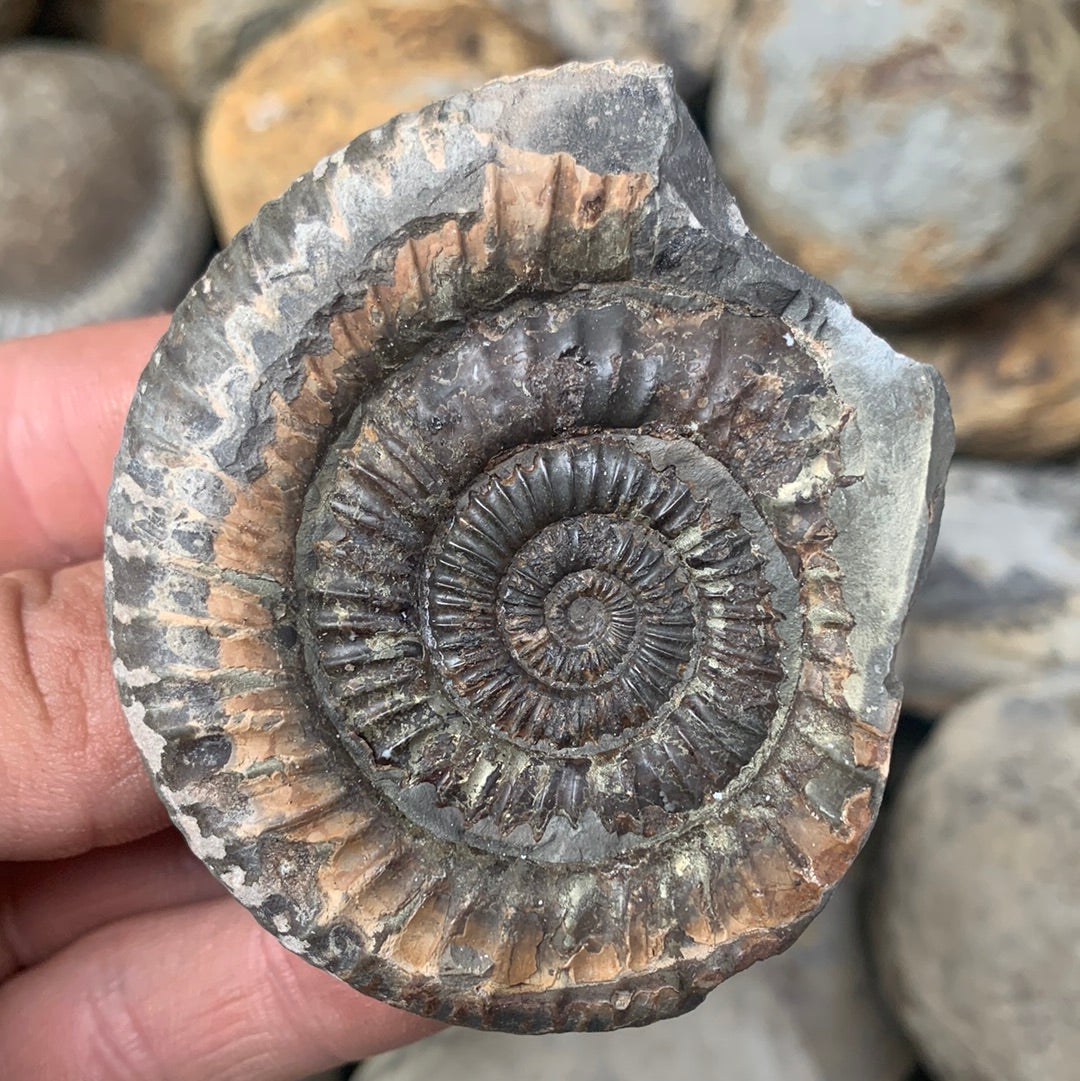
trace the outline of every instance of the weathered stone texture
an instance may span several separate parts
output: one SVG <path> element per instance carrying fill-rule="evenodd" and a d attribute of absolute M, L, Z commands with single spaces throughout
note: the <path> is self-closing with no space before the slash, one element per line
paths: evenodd
<path fill-rule="evenodd" d="M 112 488 L 107 556 L 110 623 L 122 703 L 166 802 L 191 845 L 240 899 L 291 948 L 358 987 L 412 1010 L 459 1024 L 527 1032 L 632 1027 L 689 1010 L 722 980 L 793 941 L 853 861 L 879 805 L 899 703 L 889 670 L 907 603 L 933 536 L 952 436 L 939 378 L 870 335 L 830 289 L 775 257 L 747 232 L 667 74 L 648 65 L 606 63 L 507 79 L 397 119 L 323 161 L 243 229 L 181 306 L 139 386 Z"/>
<path fill-rule="evenodd" d="M 210 224 L 197 180 L 190 127 L 174 101 L 140 66 L 124 58 L 82 46 L 37 43 L 13 46 L 0 53 L 0 310 L 0 337 L 20 336 L 171 308 L 188 290 L 205 262 L 210 246 Z"/>
<path fill-rule="evenodd" d="M 1073 1081 L 1080 1056 L 1080 970 L 1076 952 L 1080 934 L 1080 669 L 1070 669 L 1029 684 L 998 688 L 965 702 L 939 722 L 911 768 L 884 825 L 883 868 L 872 913 L 880 966 L 893 1005 L 935 1077 L 950 1081 Z"/>
<path fill-rule="evenodd" d="M 713 148 L 719 170 L 734 190 L 752 227 L 778 251 L 834 284 L 856 310 L 870 317 L 913 317 L 1016 284 L 1044 269 L 1076 234 L 1080 213 L 1080 39 L 1056 0 L 940 0 L 877 4 L 839 0 L 764 0 L 748 5 L 724 41 L 712 105 Z"/>

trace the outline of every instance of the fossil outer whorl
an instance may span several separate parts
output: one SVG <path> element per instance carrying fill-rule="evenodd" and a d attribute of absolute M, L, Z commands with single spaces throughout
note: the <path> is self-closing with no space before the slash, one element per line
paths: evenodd
<path fill-rule="evenodd" d="M 856 854 L 879 802 L 899 693 L 888 676 L 903 614 L 931 537 L 951 434 L 937 378 L 870 335 L 830 290 L 769 254 L 746 230 L 664 72 L 643 64 L 572 66 L 491 84 L 370 132 L 296 183 L 225 250 L 179 310 L 140 382 L 112 487 L 107 549 L 109 611 L 119 688 L 131 726 L 178 826 L 213 871 L 286 945 L 368 993 L 446 1021 L 526 1032 L 638 1025 L 686 1010 L 728 975 L 791 941 Z"/>

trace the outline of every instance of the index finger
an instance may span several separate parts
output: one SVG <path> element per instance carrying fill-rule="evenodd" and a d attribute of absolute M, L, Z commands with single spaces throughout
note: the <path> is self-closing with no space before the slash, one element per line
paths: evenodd
<path fill-rule="evenodd" d="M 167 314 L 77 329 L 40 337 L 0 342 L 0 572 L 15 569 L 50 569 L 100 556 L 103 547 L 104 503 L 124 420 L 138 376 L 168 324 Z"/>

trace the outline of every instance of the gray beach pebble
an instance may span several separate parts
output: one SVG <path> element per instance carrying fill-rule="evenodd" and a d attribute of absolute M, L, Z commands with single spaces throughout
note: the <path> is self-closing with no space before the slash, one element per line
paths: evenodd
<path fill-rule="evenodd" d="M 661 60 L 673 68 L 680 92 L 689 96 L 701 91 L 712 76 L 722 39 L 735 10 L 737 0 L 493 0 L 493 5 L 518 20 L 525 27 L 542 36 L 567 57 L 590 60 L 612 57 Z"/>
<path fill-rule="evenodd" d="M 898 668 L 905 690 L 905 707 L 933 717 L 977 691 L 1000 683 L 1033 679 L 1068 665 L 1080 665 L 1080 473 L 1075 467 L 1009 465 L 958 459 L 951 467 L 943 516 L 935 554 L 911 609 L 899 651 Z"/>
<path fill-rule="evenodd" d="M 1080 42 L 1058 0 L 909 0 L 903 4 L 850 0 L 772 0 L 747 6 L 724 41 L 711 109 L 715 158 L 753 228 L 779 252 L 832 283 L 864 315 L 889 318 L 914 316 L 1010 286 L 1044 269 L 1075 233 L 1080 216 Z"/>
<path fill-rule="evenodd" d="M 209 221 L 195 173 L 191 134 L 178 106 L 137 63 L 79 45 L 34 44 L 17 46 L 0 53 L 0 323 L 0 338 L 21 336 L 171 308 L 190 287 L 206 258 L 210 238 Z"/>

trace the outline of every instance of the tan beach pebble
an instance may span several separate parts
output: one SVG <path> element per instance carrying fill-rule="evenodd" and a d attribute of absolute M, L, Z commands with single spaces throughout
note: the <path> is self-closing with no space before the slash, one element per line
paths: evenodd
<path fill-rule="evenodd" d="M 686 96 L 699 92 L 712 77 L 722 37 L 735 10 L 737 0 L 493 0 L 494 5 L 549 41 L 567 57 L 589 60 L 611 57 L 661 60 L 673 68 L 680 91 Z"/>
<path fill-rule="evenodd" d="M 856 0 L 770 0 L 745 6 L 725 40 L 712 105 L 714 155 L 753 229 L 782 254 L 829 281 L 863 314 L 881 318 L 907 318 L 992 293 L 1036 275 L 1068 246 L 1080 220 L 1080 41 L 1058 0 L 907 0 L 903 3 Z"/>
<path fill-rule="evenodd" d="M 870 912 L 879 964 L 889 999 L 918 1047 L 932 1077 L 945 1081 L 1075 1081 L 1080 1060 L 1080 965 L 1077 951 L 1080 938 L 1080 670 L 1075 669 L 1028 684 L 997 689 L 970 700 L 940 720 L 909 770 L 885 823 L 878 886 Z"/>
<path fill-rule="evenodd" d="M 222 86 L 206 116 L 201 151 L 203 172 L 222 239 L 230 238 L 266 201 L 281 194 L 293 179 L 360 133 L 402 113 L 499 76 L 553 63 L 549 47 L 477 0 L 331 0 L 254 50 L 231 80 Z"/>
<path fill-rule="evenodd" d="M 1080 447 L 1080 250 L 1071 250 L 1047 276 L 971 312 L 939 321 L 923 329 L 885 334 L 894 348 L 919 360 L 934 364 L 944 376 L 950 396 L 960 452 L 989 458 L 1032 459 L 1053 457 Z"/>
<path fill-rule="evenodd" d="M 0 41 L 15 37 L 29 28 L 36 14 L 38 6 L 37 0 L 0 0 Z"/>
<path fill-rule="evenodd" d="M 86 39 L 138 58 L 166 84 L 189 109 L 199 114 L 205 107 L 217 86 L 232 72 L 251 48 L 318 0 L 87 0 L 52 0 L 44 8 L 43 26 L 47 32 Z"/>
<path fill-rule="evenodd" d="M 191 108 L 200 112 L 208 103 L 214 90 L 233 70 L 251 48 L 311 4 L 313 0 L 113 0 L 93 0 L 97 7 L 95 39 L 104 45 L 138 57 Z"/>
<path fill-rule="evenodd" d="M 26 335 L 169 308 L 190 288 L 211 247 L 209 220 L 197 181 L 191 133 L 183 111 L 141 66 L 126 58 L 84 46 L 39 43 L 13 46 L 0 52 L 0 300 L 0 338 Z"/>

